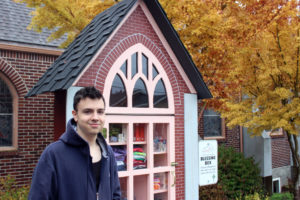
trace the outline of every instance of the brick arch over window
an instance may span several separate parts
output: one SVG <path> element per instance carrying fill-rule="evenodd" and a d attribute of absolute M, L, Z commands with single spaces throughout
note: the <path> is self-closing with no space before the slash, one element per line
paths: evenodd
<path fill-rule="evenodd" d="M 173 68 L 171 63 L 168 61 L 167 57 L 157 45 L 149 38 L 145 35 L 138 33 L 136 34 L 130 35 L 125 38 L 119 42 L 111 49 L 109 53 L 107 53 L 105 58 L 101 64 L 100 65 L 96 74 L 96 77 L 93 85 L 101 87 L 98 87 L 102 90 L 103 90 L 102 86 L 112 65 L 126 50 L 135 45 L 140 43 L 141 44 L 147 48 L 148 48 L 148 50 L 152 52 L 159 61 L 163 67 L 165 71 L 166 71 L 173 89 L 174 99 L 176 95 L 177 96 L 180 96 L 179 92 L 180 90 L 179 84 L 176 78 L 172 78 L 177 76 L 176 75 Z M 181 101 L 180 97 L 178 101 Z M 182 104 L 182 102 L 179 103 Z"/>
<path fill-rule="evenodd" d="M 23 79 L 20 75 L 11 65 L 7 63 L 4 59 L 0 58 L 0 72 L 1 72 L 8 77 L 8 78 L 12 83 L 16 89 L 19 96 L 24 96 L 27 94 L 28 90 L 28 89 Z"/>

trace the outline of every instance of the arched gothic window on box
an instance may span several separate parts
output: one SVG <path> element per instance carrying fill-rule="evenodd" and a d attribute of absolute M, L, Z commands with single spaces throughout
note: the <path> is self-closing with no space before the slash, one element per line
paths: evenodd
<path fill-rule="evenodd" d="M 115 73 L 111 86 L 109 97 L 109 107 L 117 107 L 148 108 L 169 108 L 168 98 L 168 94 L 164 80 L 167 76 L 163 77 L 152 60 L 146 53 L 137 51 L 132 53 L 118 66 L 117 73 Z"/>
<path fill-rule="evenodd" d="M 0 72 L 0 127 L 0 151 L 5 150 L 9 150 L 16 149 L 17 147 L 17 105 L 18 99 L 16 90 L 10 81 L 5 75 Z"/>

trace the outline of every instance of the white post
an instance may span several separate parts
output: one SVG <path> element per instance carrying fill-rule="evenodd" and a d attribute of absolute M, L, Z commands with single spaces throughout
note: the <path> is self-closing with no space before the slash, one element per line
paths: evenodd
<path fill-rule="evenodd" d="M 199 199 L 199 194 L 198 190 L 199 184 L 199 177 L 198 148 L 198 123 L 197 119 L 198 114 L 197 95 L 195 94 L 184 94 L 184 145 L 185 153 L 184 151 L 185 161 L 185 200 L 195 200 Z"/>

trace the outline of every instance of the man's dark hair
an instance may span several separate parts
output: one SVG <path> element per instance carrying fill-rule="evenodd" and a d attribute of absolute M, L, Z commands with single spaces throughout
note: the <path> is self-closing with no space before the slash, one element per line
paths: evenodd
<path fill-rule="evenodd" d="M 105 106 L 105 101 L 103 96 L 101 92 L 99 90 L 92 86 L 88 86 L 90 87 L 85 87 L 76 92 L 76 93 L 74 97 L 73 107 L 76 112 L 77 110 L 77 106 L 79 102 L 83 99 L 87 98 L 94 99 L 102 99 Z"/>

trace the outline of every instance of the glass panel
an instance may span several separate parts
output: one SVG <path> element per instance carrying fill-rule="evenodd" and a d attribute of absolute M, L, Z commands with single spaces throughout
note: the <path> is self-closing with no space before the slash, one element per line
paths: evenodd
<path fill-rule="evenodd" d="M 160 153 L 168 151 L 167 150 L 167 144 L 168 128 L 168 124 L 166 123 L 156 123 L 154 124 L 153 133 L 153 141 L 154 139 L 153 147 L 153 151 L 156 152 Z"/>
<path fill-rule="evenodd" d="M 168 140 L 169 124 L 165 123 L 154 123 L 153 126 L 153 156 L 154 154 L 153 162 L 154 160 L 153 165 L 155 167 L 159 167 L 168 166 L 168 158 L 167 149 L 168 143 L 167 145 Z"/>
<path fill-rule="evenodd" d="M 0 146 L 12 146 L 12 128 L 13 120 L 12 122 L 13 116 L 11 115 L 0 115 Z"/>
<path fill-rule="evenodd" d="M 134 145 L 133 150 L 133 169 L 142 169 L 147 168 L 147 146 L 145 145 Z"/>
<path fill-rule="evenodd" d="M 168 199 L 167 192 L 163 193 L 154 194 L 154 200 L 167 200 Z"/>
<path fill-rule="evenodd" d="M 205 110 L 203 115 L 204 123 L 204 136 L 207 137 L 211 137 L 222 136 L 222 121 L 219 113 L 216 112 L 212 110 Z"/>
<path fill-rule="evenodd" d="M 148 124 L 142 123 L 134 123 L 133 126 L 133 169 L 142 169 L 147 168 L 147 142 Z"/>
<path fill-rule="evenodd" d="M 138 57 L 137 53 L 133 53 L 135 54 L 132 54 L 131 59 L 131 69 L 132 79 L 136 73 L 137 75 L 138 70 L 137 57 Z"/>
<path fill-rule="evenodd" d="M 0 146 L 12 146 L 12 134 L 13 126 L 13 100 L 8 87 L 5 82 L 1 79 L 0 80 Z"/>
<path fill-rule="evenodd" d="M 126 165 L 127 157 L 127 150 L 126 145 L 122 145 L 114 146 L 116 145 L 112 146 L 111 146 L 114 153 L 117 165 L 118 172 L 119 171 L 126 171 L 127 169 L 127 163 Z"/>
<path fill-rule="evenodd" d="M 121 200 L 126 200 L 128 199 L 127 195 L 128 185 L 128 177 L 120 177 L 119 180 L 120 180 L 121 196 Z"/>
<path fill-rule="evenodd" d="M 143 53 L 142 56 L 142 71 L 143 73 L 146 77 L 148 80 L 148 59 Z"/>
<path fill-rule="evenodd" d="M 134 124 L 134 141 L 145 141 L 146 137 L 146 135 L 145 135 L 147 131 L 146 126 L 146 124 Z"/>
<path fill-rule="evenodd" d="M 113 107 L 127 107 L 127 96 L 125 87 L 123 82 L 118 74 L 117 74 L 114 79 L 111 90 L 110 99 L 110 106 Z"/>
<path fill-rule="evenodd" d="M 148 192 L 149 184 L 148 186 L 149 180 L 149 175 L 136 175 L 138 176 L 134 176 L 133 180 L 134 184 L 134 196 L 132 200 L 149 200 L 149 198 L 147 197 L 149 190 Z"/>
<path fill-rule="evenodd" d="M 0 81 L 0 113 L 7 113 L 11 114 L 13 111 L 12 101 L 12 97 L 10 93 L 9 89 L 6 84 L 1 78 Z"/>
<path fill-rule="evenodd" d="M 152 77 L 153 75 L 153 79 L 159 74 L 154 64 L 152 66 L 152 75 L 153 73 Z"/>
<path fill-rule="evenodd" d="M 162 172 L 164 173 L 158 173 L 154 174 L 154 190 L 155 192 L 161 190 L 166 190 L 168 187 L 168 173 L 166 172 Z"/>
<path fill-rule="evenodd" d="M 157 84 L 154 92 L 154 101 L 153 103 L 155 108 L 168 108 L 168 102 L 166 90 L 162 79 L 160 79 Z"/>
<path fill-rule="evenodd" d="M 135 85 L 133 93 L 132 103 L 133 107 L 141 107 L 146 108 L 144 107 L 149 107 L 148 95 L 145 84 L 144 83 L 141 79 L 138 79 Z"/>
<path fill-rule="evenodd" d="M 124 143 L 127 141 L 127 125 L 125 124 L 121 124 L 118 123 L 114 124 L 109 124 L 109 141 L 113 143 L 113 142 Z"/>
<path fill-rule="evenodd" d="M 121 69 L 121 70 L 124 74 L 127 79 L 127 60 L 126 60 L 123 65 L 122 65 L 120 69 Z"/>

